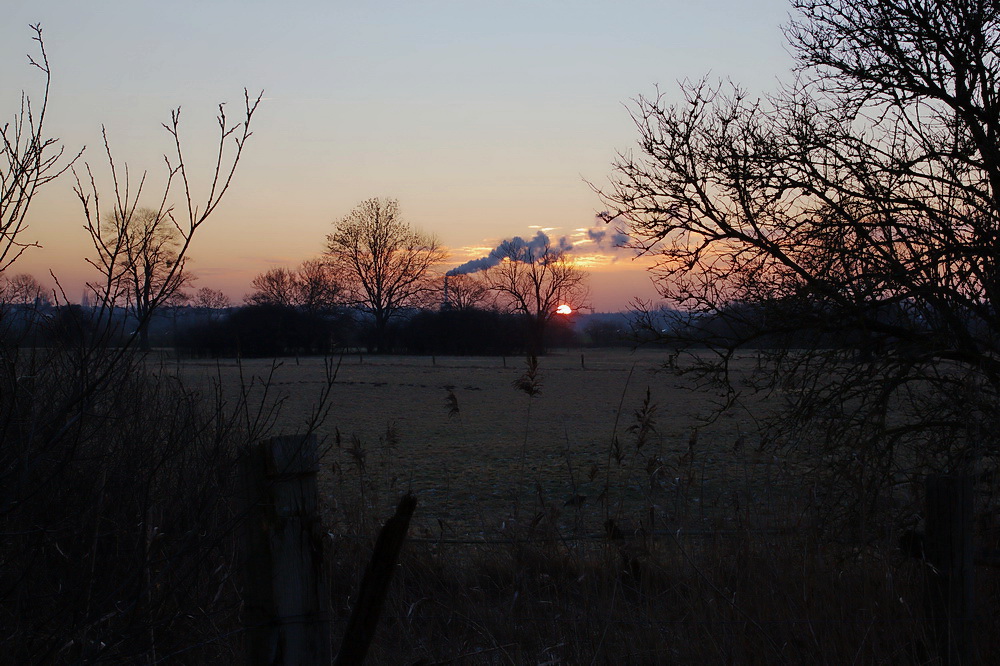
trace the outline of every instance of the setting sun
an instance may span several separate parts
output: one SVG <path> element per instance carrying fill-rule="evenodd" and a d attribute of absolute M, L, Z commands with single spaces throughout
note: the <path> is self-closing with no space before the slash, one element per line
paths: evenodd
<path fill-rule="evenodd" d="M 556 309 L 556 314 L 567 315 L 572 314 L 573 310 L 570 306 L 565 304 L 560 304 Z"/>

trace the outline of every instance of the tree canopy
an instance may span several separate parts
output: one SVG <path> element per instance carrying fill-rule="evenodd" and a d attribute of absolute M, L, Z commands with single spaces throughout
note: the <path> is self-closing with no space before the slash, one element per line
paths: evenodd
<path fill-rule="evenodd" d="M 512 241 L 504 241 L 495 251 L 500 261 L 484 271 L 484 282 L 495 294 L 498 303 L 504 310 L 522 315 L 527 323 L 529 352 L 541 352 L 544 342 L 544 333 L 548 324 L 557 314 L 557 308 L 561 305 L 568 305 L 574 310 L 584 305 L 587 297 L 587 273 L 576 266 L 564 248 L 556 247 L 545 237 L 541 244 Z"/>
<path fill-rule="evenodd" d="M 374 321 L 374 347 L 385 352 L 387 327 L 391 319 L 399 315 L 405 308 L 422 305 L 430 295 L 438 291 L 437 283 L 433 278 L 433 269 L 446 258 L 446 253 L 435 238 L 413 229 L 401 218 L 398 202 L 392 199 L 371 198 L 363 202 L 335 224 L 335 229 L 327 238 L 327 257 L 345 283 L 350 295 L 348 300 L 372 316 Z"/>
<path fill-rule="evenodd" d="M 788 406 L 773 423 L 773 441 L 800 446 L 807 440 L 821 442 L 831 464 L 859 479 L 870 509 L 886 489 L 926 469 L 963 470 L 997 444 L 997 399 L 1000 386 L 1000 322 L 997 310 L 1000 270 L 1000 8 L 995 3 L 935 0 L 794 0 L 797 16 L 785 30 L 798 62 L 797 80 L 777 94 L 754 100 L 742 89 L 703 81 L 683 85 L 684 102 L 671 104 L 663 94 L 637 100 L 634 112 L 641 150 L 617 158 L 612 185 L 602 193 L 614 216 L 627 223 L 638 248 L 657 257 L 656 276 L 661 293 L 673 303 L 700 315 L 722 318 L 754 306 L 756 324 L 722 346 L 710 364 L 703 354 L 690 367 L 725 380 L 733 351 L 766 334 L 812 332 L 813 349 L 806 354 L 774 356 L 756 385 L 781 391 Z M 852 364 L 837 346 L 860 350 Z"/>

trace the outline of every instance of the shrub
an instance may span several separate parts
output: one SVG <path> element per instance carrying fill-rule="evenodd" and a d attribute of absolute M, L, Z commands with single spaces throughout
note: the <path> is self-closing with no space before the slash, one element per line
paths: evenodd
<path fill-rule="evenodd" d="M 233 660 L 232 640 L 219 640 L 238 626 L 239 599 L 234 586 L 239 513 L 234 503 L 237 490 L 237 459 L 240 444 L 259 434 L 248 420 L 234 418 L 245 403 L 228 410 L 190 390 L 142 356 L 119 350 L 76 346 L 33 351 L 7 347 L 0 354 L 0 441 L 0 551 L 4 560 L 0 572 L 0 624 L 6 628 L 0 646 L 10 663 L 150 662 L 181 652 L 194 661 Z"/>

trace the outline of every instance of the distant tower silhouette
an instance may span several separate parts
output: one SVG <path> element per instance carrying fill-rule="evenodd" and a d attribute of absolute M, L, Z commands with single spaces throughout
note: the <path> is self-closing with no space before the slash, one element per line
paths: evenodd
<path fill-rule="evenodd" d="M 448 275 L 446 274 L 444 277 L 444 296 L 442 305 L 440 310 L 450 310 L 452 306 L 450 300 Z"/>

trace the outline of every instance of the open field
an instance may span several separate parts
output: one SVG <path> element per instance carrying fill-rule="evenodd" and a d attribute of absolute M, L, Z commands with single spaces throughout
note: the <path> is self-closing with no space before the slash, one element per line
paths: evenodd
<path fill-rule="evenodd" d="M 926 568 L 896 549 L 894 536 L 872 546 L 828 541 L 808 524 L 814 499 L 793 463 L 756 449 L 753 420 L 767 404 L 732 411 L 708 426 L 699 421 L 715 396 L 691 389 L 687 379 L 661 370 L 664 352 L 648 349 L 552 353 L 539 359 L 540 392 L 532 398 L 512 384 L 527 371 L 524 358 L 344 356 L 330 393 L 330 414 L 318 431 L 326 447 L 319 477 L 329 539 L 335 638 L 342 634 L 378 529 L 400 495 L 410 489 L 419 498 L 416 512 L 372 652 L 372 663 L 565 664 L 590 663 L 935 663 L 934 640 L 922 615 Z M 204 389 L 216 382 L 230 395 L 242 384 L 258 394 L 266 381 L 271 399 L 282 403 L 275 430 L 286 435 L 304 429 L 327 380 L 322 359 L 268 361 L 178 362 L 177 372 Z M 994 648 L 996 576 L 980 569 L 974 655 L 990 654 Z M 735 365 L 746 370 L 756 359 L 747 355 Z"/>
<path fill-rule="evenodd" d="M 403 490 L 413 490 L 419 501 L 415 524 L 425 530 L 480 533 L 496 530 L 520 507 L 532 515 L 540 505 L 557 507 L 583 531 L 600 529 L 599 517 L 655 509 L 661 521 L 683 511 L 712 523 L 737 490 L 763 497 L 783 466 L 749 447 L 734 445 L 754 428 L 749 412 L 733 412 L 707 427 L 700 422 L 715 396 L 691 391 L 685 380 L 661 369 L 665 358 L 662 349 L 556 352 L 539 359 L 540 393 L 532 398 L 512 385 L 526 370 L 525 358 L 473 357 L 345 356 L 341 360 L 330 398 L 331 412 L 319 430 L 327 449 L 321 473 L 324 495 L 335 513 L 349 508 L 363 493 L 368 504 L 390 504 Z M 283 400 L 277 431 L 295 433 L 308 421 L 326 379 L 322 359 L 285 359 L 275 368 L 271 361 L 184 362 L 181 373 L 200 382 L 218 379 L 227 390 L 242 383 L 264 381 L 269 374 L 272 398 Z M 648 391 L 653 427 L 641 447 L 637 447 L 637 410 L 641 410 Z M 695 443 L 691 433 L 700 425 Z"/>

